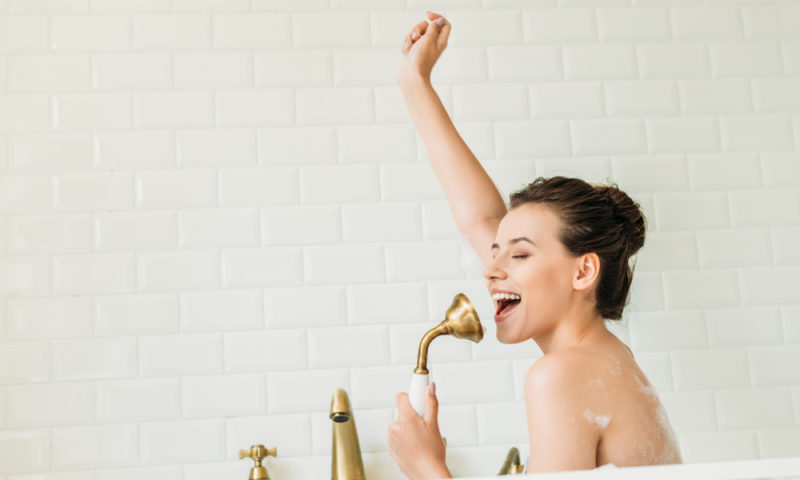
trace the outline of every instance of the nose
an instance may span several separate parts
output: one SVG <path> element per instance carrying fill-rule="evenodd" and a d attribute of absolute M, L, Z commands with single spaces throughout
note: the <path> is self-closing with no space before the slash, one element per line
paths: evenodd
<path fill-rule="evenodd" d="M 499 266 L 500 255 L 495 258 L 490 260 L 487 264 L 483 272 L 483 275 L 486 280 L 499 279 L 505 279 L 507 275 L 505 271 Z"/>

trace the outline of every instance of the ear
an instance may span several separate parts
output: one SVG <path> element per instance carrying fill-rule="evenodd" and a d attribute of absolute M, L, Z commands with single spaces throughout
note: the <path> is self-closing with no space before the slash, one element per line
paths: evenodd
<path fill-rule="evenodd" d="M 576 260 L 577 263 L 575 273 L 573 279 L 573 287 L 577 290 L 587 290 L 599 279 L 600 261 L 599 256 L 593 252 L 578 257 Z"/>

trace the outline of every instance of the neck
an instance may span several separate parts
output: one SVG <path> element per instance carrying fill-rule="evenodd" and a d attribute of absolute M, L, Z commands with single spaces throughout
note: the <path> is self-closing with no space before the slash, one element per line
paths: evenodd
<path fill-rule="evenodd" d="M 606 328 L 602 318 L 595 310 L 593 304 L 588 308 L 584 305 L 569 310 L 562 316 L 554 327 L 542 335 L 534 337 L 534 340 L 545 355 L 582 344 L 590 343 L 595 340 L 611 334 Z"/>

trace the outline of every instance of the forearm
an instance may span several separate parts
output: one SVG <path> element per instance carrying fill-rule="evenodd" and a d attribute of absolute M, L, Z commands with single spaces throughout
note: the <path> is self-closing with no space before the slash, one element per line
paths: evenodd
<path fill-rule="evenodd" d="M 408 110 L 429 155 L 431 165 L 440 182 L 453 214 L 457 226 L 462 233 L 469 234 L 478 225 L 485 222 L 498 221 L 506 213 L 507 209 L 502 197 L 495 185 L 457 131 L 435 91 L 429 81 L 420 78 L 406 81 L 401 87 Z"/>

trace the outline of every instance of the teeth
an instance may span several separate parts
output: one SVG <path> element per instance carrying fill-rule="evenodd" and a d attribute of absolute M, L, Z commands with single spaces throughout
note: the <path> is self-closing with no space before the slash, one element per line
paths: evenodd
<path fill-rule="evenodd" d="M 520 295 L 507 293 L 494 293 L 491 298 L 494 300 L 519 300 L 521 299 Z"/>

